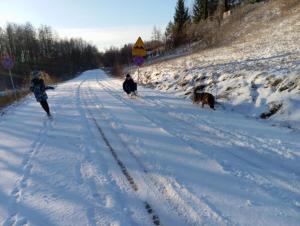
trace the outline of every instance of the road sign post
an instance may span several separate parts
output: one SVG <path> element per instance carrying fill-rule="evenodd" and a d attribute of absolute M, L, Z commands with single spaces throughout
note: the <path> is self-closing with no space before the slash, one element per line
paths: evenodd
<path fill-rule="evenodd" d="M 137 82 L 139 82 L 139 72 L 140 67 L 144 62 L 144 57 L 146 56 L 147 52 L 147 51 L 144 44 L 143 40 L 139 37 L 132 49 L 132 54 L 134 58 L 133 60 L 134 62 L 138 67 L 138 77 Z"/>
<path fill-rule="evenodd" d="M 140 70 L 140 66 L 138 66 L 138 77 L 137 81 L 139 84 L 139 78 Z"/>
<path fill-rule="evenodd" d="M 16 90 L 15 87 L 11 72 L 11 70 L 9 70 L 9 74 L 12 86 L 14 94 L 15 100 L 17 100 Z"/>
<path fill-rule="evenodd" d="M 138 66 L 138 79 L 137 79 L 139 83 L 139 77 L 140 67 L 144 62 L 144 58 L 139 56 L 135 56 L 137 57 L 133 57 L 135 58 L 133 59 L 135 64 Z"/>
<path fill-rule="evenodd" d="M 4 69 L 8 70 L 12 86 L 14 94 L 15 100 L 17 100 L 16 90 L 15 87 L 14 82 L 12 76 L 11 69 L 12 69 L 14 65 L 14 61 L 13 60 L 10 56 L 6 55 L 4 55 L 1 60 L 1 63 Z"/>

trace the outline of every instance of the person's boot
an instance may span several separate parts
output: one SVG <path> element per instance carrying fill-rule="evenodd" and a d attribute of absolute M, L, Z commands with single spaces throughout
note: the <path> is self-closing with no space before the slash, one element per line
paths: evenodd
<path fill-rule="evenodd" d="M 47 112 L 47 116 L 50 118 L 52 118 L 52 116 L 50 112 Z"/>

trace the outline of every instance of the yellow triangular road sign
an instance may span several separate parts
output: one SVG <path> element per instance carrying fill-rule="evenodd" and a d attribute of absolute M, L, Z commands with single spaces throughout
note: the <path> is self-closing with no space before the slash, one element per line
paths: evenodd
<path fill-rule="evenodd" d="M 140 36 L 133 47 L 132 52 L 133 57 L 134 56 L 138 56 L 142 57 L 146 56 L 147 52 L 143 41 Z"/>

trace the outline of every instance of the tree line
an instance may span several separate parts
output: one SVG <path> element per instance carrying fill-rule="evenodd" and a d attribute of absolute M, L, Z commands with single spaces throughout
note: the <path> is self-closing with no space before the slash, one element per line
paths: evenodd
<path fill-rule="evenodd" d="M 132 64 L 132 57 L 131 53 L 133 44 L 127 44 L 120 48 L 112 47 L 105 51 L 100 53 L 97 48 L 81 39 L 60 39 L 54 30 L 48 26 L 42 26 L 36 29 L 29 23 L 22 25 L 10 23 L 4 28 L 0 28 L 0 56 L 4 54 L 8 54 L 14 58 L 15 64 L 13 71 L 17 83 L 20 84 L 23 80 L 24 76 L 29 74 L 34 69 L 44 70 L 49 74 L 57 78 L 61 78 L 67 75 L 72 75 L 82 71 L 92 69 L 101 66 L 111 68 L 114 75 L 121 75 L 123 66 Z M 232 8 L 243 1 L 254 3 L 262 0 L 195 0 L 191 9 L 187 7 L 184 0 L 177 0 L 174 17 L 169 23 L 164 32 L 158 27 L 153 28 L 151 40 L 145 43 L 150 56 L 160 55 L 177 48 L 200 40 L 207 45 L 216 39 L 216 31 L 220 25 L 223 18 L 223 13 Z M 4 86 L 8 87 L 9 83 L 9 76 L 1 76 L 7 74 L 0 66 L 0 89 Z"/>
<path fill-rule="evenodd" d="M 176 48 L 179 46 L 201 39 L 204 34 L 201 30 L 205 31 L 206 27 L 205 21 L 209 20 L 210 21 L 217 22 L 212 26 L 220 26 L 223 19 L 224 12 L 228 11 L 233 8 L 236 7 L 242 3 L 246 4 L 250 3 L 252 4 L 264 0 L 194 0 L 194 3 L 192 9 L 188 9 L 185 4 L 185 0 L 178 0 L 176 6 L 174 20 L 169 22 L 165 32 L 166 40 L 165 40 L 167 48 Z"/>
<path fill-rule="evenodd" d="M 188 8 L 184 0 L 177 0 L 174 17 L 167 26 L 164 32 L 155 26 L 152 32 L 152 36 L 150 41 L 145 42 L 146 47 L 151 56 L 160 55 L 169 51 L 171 51 L 181 46 L 201 41 L 201 44 L 208 46 L 216 43 L 216 31 L 220 29 L 224 12 L 228 11 L 236 7 L 242 3 L 246 4 L 258 2 L 264 0 L 194 0 L 194 2 L 191 9 Z M 111 67 L 114 75 L 121 75 L 123 66 L 132 64 L 132 59 L 131 54 L 132 48 L 132 44 L 126 44 L 123 48 L 117 48 L 113 47 L 101 54 L 101 61 L 105 67 Z"/>
<path fill-rule="evenodd" d="M 96 47 L 81 39 L 60 39 L 56 33 L 50 26 L 41 26 L 37 29 L 35 28 L 29 23 L 21 25 L 10 23 L 4 28 L 0 27 L 0 56 L 7 55 L 7 54 L 14 59 L 15 65 L 12 71 L 14 75 L 17 85 L 20 85 L 21 83 L 32 70 L 42 70 L 54 77 L 60 79 L 67 75 L 75 74 L 75 73 L 94 68 L 99 67 L 99 53 Z M 9 83 L 7 76 L 7 72 L 0 67 L 0 78 L 2 89 L 8 86 L 7 83 Z"/>

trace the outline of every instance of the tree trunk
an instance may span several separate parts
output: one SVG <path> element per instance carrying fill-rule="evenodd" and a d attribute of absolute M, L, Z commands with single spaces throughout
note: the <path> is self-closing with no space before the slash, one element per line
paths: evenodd
<path fill-rule="evenodd" d="M 208 0 L 204 0 L 203 9 L 204 7 L 204 18 L 207 19 L 208 17 Z"/>
<path fill-rule="evenodd" d="M 230 9 L 229 6 L 229 0 L 225 0 L 225 11 L 228 11 Z"/>

